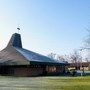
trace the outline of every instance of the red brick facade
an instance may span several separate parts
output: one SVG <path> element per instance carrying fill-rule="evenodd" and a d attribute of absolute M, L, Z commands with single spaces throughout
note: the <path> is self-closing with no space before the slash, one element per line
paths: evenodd
<path fill-rule="evenodd" d="M 14 66 L 16 67 L 12 66 L 14 67 L 10 66 L 6 66 L 8 67 L 2 67 L 0 72 L 1 72 L 3 73 L 0 73 L 2 75 L 6 75 L 19 76 L 35 76 L 48 75 L 56 75 L 62 73 L 63 73 L 64 69 L 62 66 L 43 66 L 45 67 L 39 66 L 33 66 L 35 67 L 27 66 L 21 66 L 23 67 L 19 66 L 21 67 Z M 2 71 L 2 70 L 3 70 L 4 71 Z"/>

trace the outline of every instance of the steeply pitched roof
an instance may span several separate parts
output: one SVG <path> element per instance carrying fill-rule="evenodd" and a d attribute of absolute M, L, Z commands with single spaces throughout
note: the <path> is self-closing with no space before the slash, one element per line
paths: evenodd
<path fill-rule="evenodd" d="M 14 33 L 16 34 L 13 34 L 6 48 L 0 52 L 0 64 L 5 65 L 21 65 L 36 64 L 43 64 L 47 65 L 45 64 L 50 65 L 62 65 L 60 64 L 65 65 L 68 63 L 57 61 L 55 60 L 47 57 L 43 55 L 30 51 L 23 48 L 22 47 L 21 37 L 20 34 Z"/>
<path fill-rule="evenodd" d="M 22 48 L 22 46 L 21 35 L 16 33 L 14 34 L 13 34 L 7 46 L 8 48 L 10 46 Z"/>

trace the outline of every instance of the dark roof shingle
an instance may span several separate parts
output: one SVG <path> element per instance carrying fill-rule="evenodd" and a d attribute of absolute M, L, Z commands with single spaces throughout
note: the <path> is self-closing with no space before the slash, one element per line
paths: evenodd
<path fill-rule="evenodd" d="M 67 63 L 58 61 L 45 56 L 31 51 L 27 50 L 23 48 L 22 47 L 21 37 L 20 34 L 14 33 L 16 34 L 13 34 L 9 42 L 9 43 L 5 49 L 0 52 L 0 64 L 13 65 L 27 65 L 32 63 L 33 64 L 32 62 L 34 62 L 34 64 L 39 64 L 37 63 L 41 64 L 39 63 L 43 64 L 47 64 L 51 65 L 49 64 L 53 65 L 51 64 L 57 65 L 61 65 L 62 64 L 67 65 Z"/>

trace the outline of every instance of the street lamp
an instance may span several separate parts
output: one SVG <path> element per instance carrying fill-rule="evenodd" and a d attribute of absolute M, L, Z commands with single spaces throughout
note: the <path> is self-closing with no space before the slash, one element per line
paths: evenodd
<path fill-rule="evenodd" d="M 82 69 L 82 57 L 81 53 L 83 49 L 79 49 L 81 58 L 81 64 L 80 62 L 81 72 L 81 77 L 83 72 Z"/>

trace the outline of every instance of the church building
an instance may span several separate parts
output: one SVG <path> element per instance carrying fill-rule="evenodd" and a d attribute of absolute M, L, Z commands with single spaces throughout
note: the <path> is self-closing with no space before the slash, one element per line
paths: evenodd
<path fill-rule="evenodd" d="M 52 59 L 48 57 L 37 53 L 23 48 L 22 46 L 21 35 L 17 33 L 14 33 L 11 38 L 8 44 L 5 49 L 4 48 L 1 52 L 0 50 L 0 75 L 15 76 L 41 76 L 45 75 L 43 76 L 48 75 L 59 75 L 64 73 L 65 71 L 66 66 L 67 68 L 68 63 L 59 61 L 57 60 Z"/>

